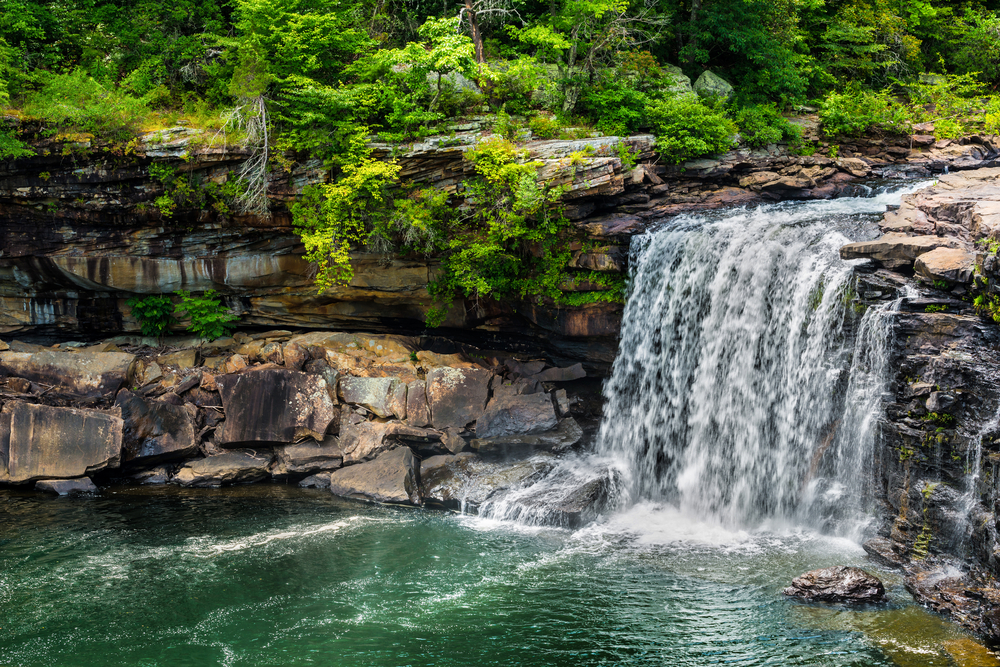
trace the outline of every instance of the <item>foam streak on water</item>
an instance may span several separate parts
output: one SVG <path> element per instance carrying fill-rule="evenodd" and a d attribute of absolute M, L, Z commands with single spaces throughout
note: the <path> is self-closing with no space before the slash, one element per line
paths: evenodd
<path fill-rule="evenodd" d="M 624 312 L 620 351 L 605 390 L 605 416 L 598 438 L 599 454 L 618 460 L 623 480 L 623 506 L 642 501 L 667 502 L 684 515 L 747 529 L 819 518 L 830 520 L 829 508 L 862 498 L 871 464 L 877 409 L 887 373 L 892 318 L 899 301 L 870 309 L 863 316 L 855 310 L 852 266 L 839 258 L 838 250 L 858 226 L 858 215 L 876 213 L 900 197 L 899 191 L 871 197 L 736 211 L 723 218 L 683 217 L 632 242 L 632 292 Z"/>

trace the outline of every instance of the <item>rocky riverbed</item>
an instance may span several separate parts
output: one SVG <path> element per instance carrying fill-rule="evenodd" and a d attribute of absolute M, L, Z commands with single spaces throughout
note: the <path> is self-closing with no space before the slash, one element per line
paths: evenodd
<path fill-rule="evenodd" d="M 596 416 L 582 366 L 551 367 L 544 363 L 466 348 L 445 352 L 424 349 L 420 340 L 400 336 L 272 331 L 209 342 L 176 340 L 166 349 L 155 341 L 126 337 L 86 347 L 71 343 L 48 348 L 12 340 L 0 354 L 3 406 L 0 412 L 0 482 L 64 494 L 93 490 L 92 479 L 209 487 L 269 480 L 330 489 L 335 495 L 385 503 L 433 506 L 470 511 L 549 472 L 554 456 L 584 444 Z M 550 504 L 551 521 L 570 525 L 598 511 L 609 477 L 588 480 Z"/>

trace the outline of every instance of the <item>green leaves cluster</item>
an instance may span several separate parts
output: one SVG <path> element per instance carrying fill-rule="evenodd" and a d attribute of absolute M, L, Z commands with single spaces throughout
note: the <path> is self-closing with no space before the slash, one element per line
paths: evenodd
<path fill-rule="evenodd" d="M 657 135 L 657 150 L 668 162 L 677 163 L 702 155 L 724 152 L 735 145 L 738 128 L 732 120 L 727 117 L 722 109 L 704 104 L 695 95 L 687 94 L 663 99 L 651 105 L 646 111 L 650 123 Z"/>
<path fill-rule="evenodd" d="M 143 297 L 134 297 L 126 301 L 133 315 L 139 322 L 143 335 L 162 337 L 177 320 L 177 315 L 189 319 L 187 330 L 205 339 L 214 340 L 230 333 L 238 316 L 231 311 L 224 308 L 215 290 L 208 290 L 200 296 L 194 295 L 187 291 L 181 290 L 174 293 L 182 300 L 176 305 L 168 295 L 151 295 Z"/>

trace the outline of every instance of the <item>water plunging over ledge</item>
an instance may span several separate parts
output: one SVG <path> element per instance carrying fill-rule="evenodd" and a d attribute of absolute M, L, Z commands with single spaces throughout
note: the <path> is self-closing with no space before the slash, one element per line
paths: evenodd
<path fill-rule="evenodd" d="M 861 311 L 855 303 L 852 263 L 841 260 L 837 250 L 847 242 L 870 233 L 873 222 L 905 193 L 923 186 L 914 184 L 872 190 L 870 196 L 818 202 L 781 204 L 711 215 L 679 217 L 633 240 L 631 252 L 631 292 L 624 312 L 619 353 L 604 389 L 605 408 L 594 457 L 572 459 L 537 485 L 508 494 L 481 509 L 490 517 L 545 522 L 545 504 L 557 504 L 569 490 L 607 470 L 612 507 L 623 509 L 640 502 L 664 503 L 690 518 L 711 521 L 731 529 L 805 526 L 856 538 L 867 522 L 877 461 L 875 442 L 880 401 L 888 379 L 893 317 L 904 296 Z"/>

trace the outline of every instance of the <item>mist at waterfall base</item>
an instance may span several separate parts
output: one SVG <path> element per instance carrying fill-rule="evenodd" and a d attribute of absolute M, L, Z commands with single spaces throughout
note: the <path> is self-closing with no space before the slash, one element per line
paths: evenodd
<path fill-rule="evenodd" d="M 837 247 L 851 238 L 872 236 L 877 215 L 897 194 L 771 207 L 675 221 L 635 242 L 633 292 L 626 310 L 620 357 L 606 386 L 607 408 L 595 454 L 571 456 L 542 487 L 511 492 L 480 517 L 368 505 L 335 498 L 324 492 L 271 484 L 196 491 L 169 487 L 115 487 L 89 498 L 53 499 L 25 491 L 0 490 L 0 665 L 711 665 L 950 665 L 944 647 L 967 640 L 960 631 L 912 603 L 896 575 L 868 563 L 853 537 L 865 522 L 864 468 L 872 458 L 870 403 L 881 392 L 886 328 L 894 304 L 855 314 L 845 296 L 851 268 L 837 258 Z M 779 593 L 792 577 L 806 570 L 837 564 L 875 568 L 888 585 L 889 604 L 854 608 L 794 603 Z M 605 515 L 577 530 L 531 524 L 518 499 L 541 498 L 595 470 L 612 470 L 616 503 Z"/>

